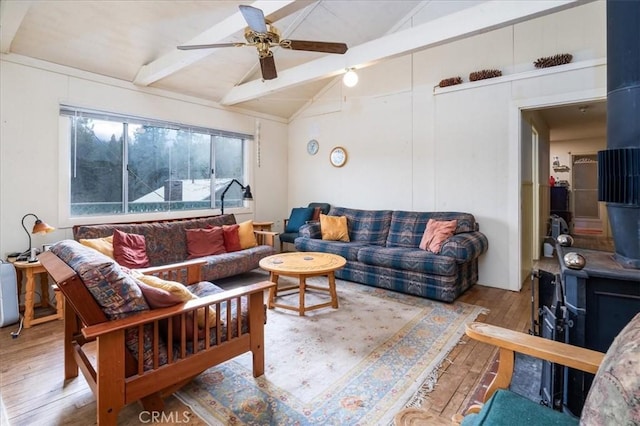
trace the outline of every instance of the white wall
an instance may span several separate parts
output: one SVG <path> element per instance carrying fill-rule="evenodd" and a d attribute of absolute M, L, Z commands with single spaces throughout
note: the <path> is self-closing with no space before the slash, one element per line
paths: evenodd
<path fill-rule="evenodd" d="M 27 246 L 27 237 L 21 226 L 21 218 L 30 211 L 58 230 L 50 234 L 32 236 L 33 247 L 72 237 L 70 223 L 59 213 L 65 209 L 58 200 L 65 199 L 60 192 L 61 184 L 60 179 L 66 179 L 67 172 L 58 166 L 68 154 L 59 139 L 59 107 L 61 103 L 101 110 L 253 134 L 259 121 L 260 133 L 260 165 L 254 147 L 250 166 L 251 184 L 255 201 L 246 209 L 237 210 L 239 221 L 252 218 L 263 221 L 281 217 L 286 212 L 287 158 L 287 124 L 282 119 L 223 109 L 214 103 L 151 89 L 142 89 L 125 82 L 12 55 L 2 55 L 0 63 L 1 110 L 0 157 L 0 254 L 4 258 L 8 253 L 25 250 Z M 140 220 L 153 219 L 153 215 L 131 215 L 125 220 Z M 216 214 L 219 210 L 198 211 L 197 215 Z M 26 222 L 28 229 L 34 224 L 30 217 Z M 91 218 L 84 221 L 94 223 L 99 219 Z M 174 216 L 184 216 L 183 212 Z"/>
<path fill-rule="evenodd" d="M 605 24 L 605 2 L 597 2 L 399 58 L 359 70 L 360 82 L 355 88 L 346 89 L 337 80 L 306 109 L 298 114 L 289 126 L 289 207 L 303 205 L 309 201 L 325 201 L 335 205 L 360 208 L 429 211 L 461 211 L 473 213 L 489 240 L 489 251 L 480 261 L 480 284 L 519 291 L 522 280 L 520 261 L 521 184 L 520 109 L 593 98 L 606 94 L 606 67 L 594 60 L 606 57 Z M 500 68 L 505 76 L 493 81 L 469 83 L 449 89 L 433 89 L 441 79 L 460 75 L 466 82 L 470 72 L 489 68 Z M 538 57 L 572 52 L 575 65 L 555 70 L 535 70 L 532 64 Z M 345 147 L 349 154 L 349 162 L 341 169 L 331 167 L 328 160 L 329 149 L 337 144 Z M 306 155 L 305 145 L 312 134 L 320 143 L 320 152 L 315 156 Z"/>

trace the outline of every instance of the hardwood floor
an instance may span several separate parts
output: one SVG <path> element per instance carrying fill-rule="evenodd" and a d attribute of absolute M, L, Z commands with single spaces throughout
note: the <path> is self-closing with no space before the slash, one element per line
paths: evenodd
<path fill-rule="evenodd" d="M 95 400 L 82 375 L 64 384 L 62 344 L 63 321 L 52 321 L 23 330 L 19 337 L 13 339 L 9 332 L 16 331 L 16 324 L 0 329 L 0 417 L 3 425 L 88 425 L 95 424 Z M 451 415 L 462 412 L 469 404 L 480 381 L 495 357 L 496 349 L 487 345 L 470 340 L 465 336 L 450 354 L 447 361 L 440 368 L 438 381 L 433 391 L 427 395 L 420 406 L 430 414 L 430 420 L 411 424 L 451 425 Z M 531 299 L 530 280 L 526 280 L 520 293 L 477 285 L 465 293 L 458 301 L 485 307 L 489 312 L 480 316 L 479 320 L 516 330 L 527 332 L 530 326 L 530 303 Z M 172 420 L 179 416 L 180 424 L 199 425 L 205 424 L 175 397 L 167 399 L 165 412 L 169 416 L 166 422 L 155 422 L 155 424 L 176 424 Z M 122 425 L 136 425 L 150 422 L 137 404 L 132 404 L 121 411 L 118 422 Z M 545 259 L 551 267 L 555 259 Z M 230 287 L 237 285 L 237 281 L 228 283 Z M 264 279 L 261 275 L 250 279 Z"/>

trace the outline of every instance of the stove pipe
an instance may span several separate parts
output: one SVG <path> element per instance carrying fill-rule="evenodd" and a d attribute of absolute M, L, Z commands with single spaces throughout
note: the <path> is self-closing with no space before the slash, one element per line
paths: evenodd
<path fill-rule="evenodd" d="M 598 153 L 598 200 L 606 202 L 615 248 L 615 259 L 625 267 L 640 269 L 640 1 L 607 0 L 607 149 Z"/>

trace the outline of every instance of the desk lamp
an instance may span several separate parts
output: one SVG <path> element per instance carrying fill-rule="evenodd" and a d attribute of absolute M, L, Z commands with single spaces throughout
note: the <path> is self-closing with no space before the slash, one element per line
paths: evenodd
<path fill-rule="evenodd" d="M 242 189 L 244 191 L 243 194 L 243 199 L 248 200 L 253 200 L 253 197 L 251 192 L 250 185 L 243 186 L 238 180 L 235 179 L 234 178 L 224 190 L 221 195 L 221 214 L 224 214 L 224 198 L 226 193 L 229 189 L 234 183 L 238 184 Z"/>
<path fill-rule="evenodd" d="M 35 250 L 32 250 L 32 245 L 31 236 L 27 229 L 25 225 L 25 219 L 30 216 L 32 216 L 36 218 L 31 234 L 42 234 L 49 233 L 55 230 L 55 228 L 47 224 L 41 220 L 34 214 L 29 213 L 22 217 L 22 226 L 28 236 L 29 242 L 29 246 L 28 250 L 23 253 L 23 256 L 29 255 L 28 262 L 37 262 L 36 254 Z"/>

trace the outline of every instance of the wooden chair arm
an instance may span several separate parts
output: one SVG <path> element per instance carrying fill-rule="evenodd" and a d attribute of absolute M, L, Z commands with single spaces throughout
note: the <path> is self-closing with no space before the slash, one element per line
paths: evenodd
<path fill-rule="evenodd" d="M 473 339 L 516 352 L 525 354 L 533 357 L 560 364 L 583 371 L 595 374 L 604 357 L 604 353 L 543 338 L 484 323 L 475 322 L 467 325 L 466 334 Z"/>
<path fill-rule="evenodd" d="M 108 334 L 117 331 L 146 324 L 190 312 L 200 308 L 212 305 L 236 298 L 267 290 L 276 285 L 269 281 L 264 281 L 259 283 L 249 285 L 226 291 L 216 294 L 192 300 L 169 307 L 144 311 L 126 318 L 101 323 L 83 328 L 82 333 L 86 339 L 94 339 L 99 336 Z"/>
<path fill-rule="evenodd" d="M 162 278 L 175 280 L 187 285 L 196 283 L 202 281 L 202 267 L 207 264 L 207 261 L 202 259 L 195 259 L 182 262 L 165 265 L 137 269 L 135 270 L 146 275 L 155 275 Z"/>
<path fill-rule="evenodd" d="M 515 352 L 522 353 L 537 358 L 595 374 L 604 356 L 603 353 L 554 341 L 512 330 L 483 323 L 476 322 L 466 325 L 466 334 L 473 339 L 499 347 L 499 360 L 497 374 L 486 390 L 483 401 L 488 401 L 497 389 L 508 389 L 513 375 Z"/>

